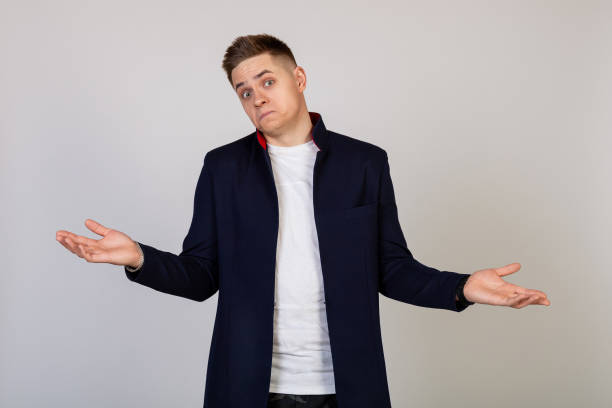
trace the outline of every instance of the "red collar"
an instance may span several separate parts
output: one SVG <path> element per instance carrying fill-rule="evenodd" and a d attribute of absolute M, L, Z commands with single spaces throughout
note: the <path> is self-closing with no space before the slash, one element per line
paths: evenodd
<path fill-rule="evenodd" d="M 314 130 L 315 126 L 319 121 L 321 117 L 321 114 L 317 112 L 311 111 L 309 111 L 309 115 L 312 123 L 313 124 L 313 128 L 311 131 L 311 136 L 313 140 L 313 141 L 319 150 L 321 149 L 318 144 L 316 139 Z M 261 146 L 265 149 L 267 149 L 267 143 L 264 136 L 263 135 L 259 130 L 260 129 L 256 129 L 257 137 L 258 140 Z"/>

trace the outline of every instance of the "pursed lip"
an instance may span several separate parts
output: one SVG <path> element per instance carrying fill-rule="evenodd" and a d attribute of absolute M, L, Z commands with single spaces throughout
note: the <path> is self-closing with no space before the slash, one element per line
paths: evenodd
<path fill-rule="evenodd" d="M 274 111 L 269 111 L 265 113 L 260 116 L 259 119 L 260 120 L 269 114 L 273 112 Z"/>

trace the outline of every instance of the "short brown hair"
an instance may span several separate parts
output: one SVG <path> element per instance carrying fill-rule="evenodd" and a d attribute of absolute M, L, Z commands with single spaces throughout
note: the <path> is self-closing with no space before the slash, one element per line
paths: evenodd
<path fill-rule="evenodd" d="M 291 50 L 283 41 L 271 35 L 265 34 L 238 36 L 226 50 L 221 67 L 225 70 L 229 83 L 233 86 L 231 75 L 232 70 L 244 60 L 268 52 L 271 56 L 280 57 L 287 63 L 292 63 L 292 68 L 298 65 Z"/>

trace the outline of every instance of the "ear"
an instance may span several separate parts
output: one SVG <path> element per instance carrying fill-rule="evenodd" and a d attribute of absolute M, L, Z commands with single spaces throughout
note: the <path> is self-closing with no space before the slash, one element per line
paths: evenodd
<path fill-rule="evenodd" d="M 298 90 L 299 92 L 303 92 L 306 87 L 307 79 L 306 80 L 306 75 L 304 69 L 300 66 L 299 65 L 294 68 L 294 76 Z"/>

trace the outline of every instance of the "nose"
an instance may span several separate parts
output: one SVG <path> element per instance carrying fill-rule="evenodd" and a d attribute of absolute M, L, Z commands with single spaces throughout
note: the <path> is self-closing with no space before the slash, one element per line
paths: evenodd
<path fill-rule="evenodd" d="M 259 107 L 266 103 L 267 103 L 268 100 L 267 99 L 263 93 L 254 91 L 255 92 L 256 92 L 254 96 L 255 104 L 256 107 Z"/>

